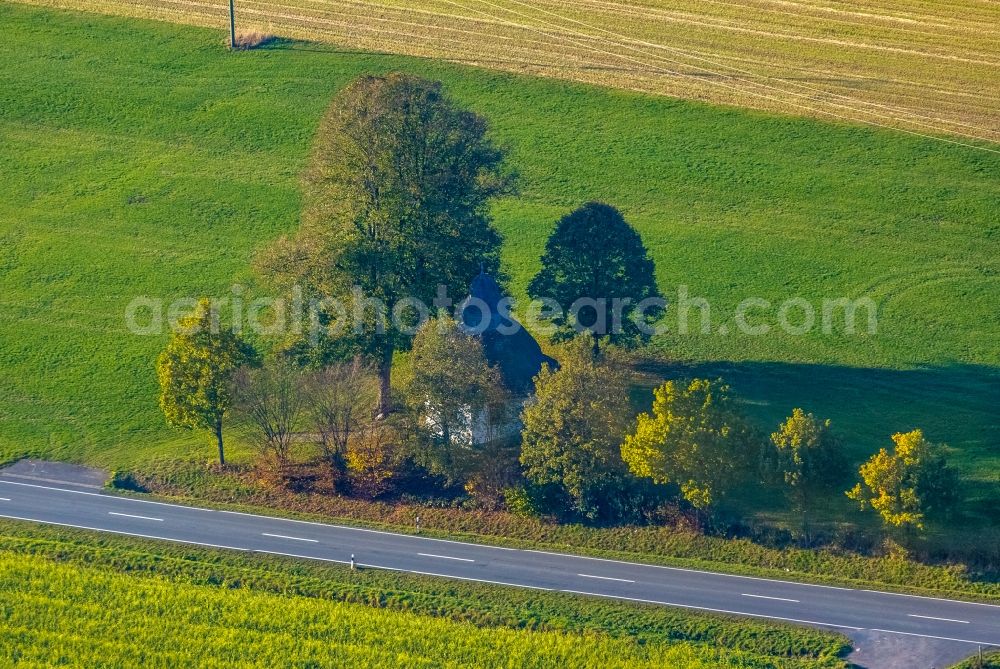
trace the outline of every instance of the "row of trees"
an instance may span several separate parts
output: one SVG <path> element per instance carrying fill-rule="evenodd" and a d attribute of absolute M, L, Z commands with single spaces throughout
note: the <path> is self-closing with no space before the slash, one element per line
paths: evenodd
<path fill-rule="evenodd" d="M 655 391 L 652 410 L 633 419 L 629 401 L 628 364 L 616 347 L 640 345 L 648 336 L 632 312 L 643 299 L 658 296 L 652 263 L 638 235 L 613 207 L 592 202 L 560 220 L 546 246 L 540 273 L 529 283 L 529 294 L 569 305 L 582 298 L 625 298 L 619 332 L 600 327 L 596 309 L 591 323 L 573 322 L 581 313 L 555 315 L 556 340 L 572 340 L 559 354 L 561 368 L 543 370 L 536 380 L 534 397 L 523 410 L 512 404 L 498 372 L 487 363 L 480 343 L 440 315 L 411 336 L 406 329 L 386 326 L 371 299 L 390 306 L 409 299 L 435 305 L 441 289 L 462 296 L 469 278 L 482 269 L 498 276 L 501 239 L 488 216 L 491 199 L 514 192 L 517 177 L 504 167 L 504 152 L 490 141 L 484 118 L 455 106 L 437 83 L 395 74 L 360 79 L 339 93 L 322 122 L 306 179 L 302 226 L 263 251 L 255 267 L 263 283 L 279 290 L 302 290 L 301 299 L 340 307 L 362 321 L 341 332 L 293 326 L 280 340 L 266 342 L 267 357 L 218 324 L 207 300 L 181 326 L 158 361 L 162 408 L 169 422 L 212 432 L 224 465 L 223 424 L 231 413 L 267 462 L 283 470 L 301 446 L 314 447 L 328 467 L 335 488 L 374 496 L 386 493 L 407 467 L 449 489 L 461 485 L 482 504 L 557 515 L 634 521 L 675 497 L 704 515 L 746 485 L 782 484 L 806 523 L 815 503 L 848 478 L 841 447 L 826 422 L 797 409 L 769 438 L 741 415 L 728 387 L 718 380 L 668 381 Z M 928 443 L 918 431 L 894 436 L 895 450 L 880 452 L 860 469 L 861 481 L 848 494 L 862 506 L 876 509 L 890 525 L 920 526 L 926 514 L 947 509 L 954 486 L 939 447 Z M 468 435 L 479 415 L 489 415 L 490 447 L 473 449 Z M 398 352 L 410 350 L 406 374 L 393 384 L 392 368 Z M 518 414 L 524 430 L 509 435 L 511 413 Z M 333 307 L 317 314 L 322 325 L 337 319 Z M 654 308 L 641 315 L 652 322 L 660 313 Z M 575 337 L 582 326 L 591 328 L 587 339 Z M 404 401 L 393 402 L 392 389 L 399 391 Z"/>
<path fill-rule="evenodd" d="M 285 477 L 298 452 L 316 453 L 329 472 L 332 490 L 374 497 L 386 492 L 392 479 L 410 464 L 450 485 L 463 483 L 476 488 L 483 499 L 490 496 L 495 507 L 503 486 L 511 481 L 510 463 L 502 464 L 488 448 L 485 453 L 471 449 L 471 417 L 489 407 L 491 425 L 499 431 L 510 422 L 512 406 L 498 369 L 488 364 L 479 340 L 462 332 L 447 315 L 426 322 L 414 339 L 408 365 L 396 388 L 403 399 L 390 419 L 380 414 L 378 370 L 367 365 L 362 357 L 318 367 L 303 366 L 293 355 L 283 351 L 264 357 L 234 333 L 213 323 L 211 303 L 202 299 L 192 315 L 182 320 L 158 361 L 161 407 L 169 424 L 210 432 L 216 442 L 220 466 L 226 466 L 223 426 L 234 425 L 243 440 L 257 448 L 261 463 Z M 510 434 L 501 439 L 499 432 L 487 441 L 504 451 L 510 449 Z M 485 470 L 488 462 L 499 464 L 493 474 Z"/>
<path fill-rule="evenodd" d="M 520 460 L 527 480 L 537 486 L 556 486 L 579 515 L 606 516 L 628 504 L 619 495 L 635 496 L 637 480 L 668 487 L 667 496 L 676 495 L 702 514 L 751 486 L 782 487 L 792 506 L 801 514 L 804 531 L 808 532 L 809 518 L 842 488 L 851 475 L 842 442 L 833 432 L 830 423 L 798 408 L 768 436 L 739 411 L 730 389 L 722 380 L 670 380 L 655 389 L 652 409 L 629 421 L 628 380 L 623 363 L 612 355 L 599 360 L 582 353 L 578 347 L 565 350 L 559 371 L 544 371 L 537 379 L 537 400 L 525 408 Z M 920 430 L 893 435 L 894 451 L 883 449 L 859 468 L 860 481 L 846 494 L 863 508 L 875 509 L 888 526 L 921 528 L 928 515 L 947 515 L 956 500 L 956 474 L 945 462 L 944 447 L 927 441 Z"/>
<path fill-rule="evenodd" d="M 378 372 L 376 417 L 385 418 L 398 408 L 392 400 L 392 368 L 397 352 L 408 350 L 417 341 L 404 328 L 388 327 L 372 304 L 395 305 L 406 299 L 436 305 L 440 289 L 459 297 L 476 271 L 486 271 L 503 280 L 499 267 L 501 239 L 489 216 L 489 201 L 516 190 L 517 177 L 503 166 L 504 152 L 489 139 L 484 118 L 456 106 L 443 92 L 440 84 L 401 74 L 361 78 L 337 95 L 320 125 L 311 161 L 305 175 L 302 223 L 296 232 L 264 248 L 255 265 L 261 283 L 276 291 L 299 291 L 296 299 L 320 305 L 318 331 L 312 322 L 289 327 L 286 335 L 264 345 L 278 358 L 312 370 L 328 370 L 345 362 Z M 604 339 L 618 345 L 635 345 L 649 336 L 637 326 L 659 317 L 655 306 L 636 318 L 635 306 L 646 298 L 658 296 L 652 264 L 638 234 L 612 206 L 591 202 L 559 220 L 542 256 L 542 268 L 529 287 L 529 294 L 569 305 L 583 298 L 606 300 L 619 296 L 627 298 L 619 311 L 621 330 L 604 328 L 599 313 L 563 313 L 553 316 L 557 342 L 573 336 L 581 326 L 591 326 L 594 353 Z M 239 366 L 259 364 L 259 356 L 233 334 L 220 330 L 207 304 L 201 304 L 160 358 L 161 403 L 170 423 L 210 429 L 215 434 L 220 460 L 224 462 L 223 417 L 240 395 L 245 405 L 249 381 L 265 386 L 278 382 L 263 372 L 241 372 L 236 387 L 226 381 Z M 502 407 L 504 389 L 495 370 L 483 369 L 482 351 L 472 354 L 476 345 L 446 327 L 452 339 L 436 342 L 425 337 L 413 353 L 413 386 L 425 388 L 423 403 L 438 407 L 438 415 L 424 415 L 422 420 L 434 424 L 449 445 L 456 412 L 479 413 L 484 406 Z M 336 308 L 353 315 L 358 322 L 338 332 L 325 328 L 337 318 Z M 442 362 L 440 354 L 446 344 L 452 360 Z M 437 369 L 420 365 L 422 359 L 439 363 Z M 272 450 L 287 452 L 288 443 L 279 443 Z M 289 435 L 277 435 L 278 442 L 290 441 Z"/>
<path fill-rule="evenodd" d="M 231 412 L 244 437 L 258 448 L 262 461 L 285 472 L 297 447 L 308 445 L 328 470 L 333 491 L 373 497 L 389 492 L 403 470 L 435 476 L 425 492 L 433 495 L 461 485 L 482 506 L 546 515 L 608 521 L 641 521 L 663 504 L 680 500 L 704 518 L 722 503 L 754 486 L 781 487 L 808 532 L 810 518 L 846 485 L 850 473 L 843 446 L 830 423 L 798 408 L 768 436 L 741 413 L 729 387 L 722 380 L 670 380 L 655 389 L 651 410 L 634 417 L 629 400 L 629 363 L 617 348 L 593 356 L 592 344 L 578 339 L 560 348 L 560 369 L 544 368 L 536 379 L 536 395 L 520 412 L 521 434 L 504 433 L 514 410 L 497 369 L 488 364 L 478 339 L 464 333 L 450 319 L 430 320 L 417 332 L 407 368 L 398 385 L 404 400 L 393 420 L 378 419 L 378 376 L 358 359 L 310 370 L 281 355 L 266 362 L 231 333 L 211 334 L 207 301 L 182 325 L 204 331 L 176 334 L 160 359 L 161 403 L 171 423 L 205 429 L 215 436 L 223 463 L 222 419 Z M 942 446 L 927 441 L 920 430 L 892 435 L 893 450 L 882 449 L 859 468 L 859 481 L 846 494 L 863 508 L 871 508 L 891 527 L 922 528 L 927 516 L 946 515 L 956 501 L 957 482 L 954 470 L 947 465 Z M 474 446 L 470 436 L 472 416 L 485 414 L 497 429 L 485 446 Z"/>

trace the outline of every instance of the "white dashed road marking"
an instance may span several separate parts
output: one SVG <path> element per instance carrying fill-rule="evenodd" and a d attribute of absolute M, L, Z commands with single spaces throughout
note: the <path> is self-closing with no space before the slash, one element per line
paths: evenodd
<path fill-rule="evenodd" d="M 318 543 L 318 540 L 305 538 L 295 537 L 283 535 L 274 534 L 266 533 L 262 533 L 262 536 L 297 541 L 313 543 Z"/>
<path fill-rule="evenodd" d="M 435 558 L 467 562 L 475 562 L 474 559 L 461 558 L 457 557 L 447 556 L 434 554 L 418 553 L 418 556 Z"/>
<path fill-rule="evenodd" d="M 781 601 L 795 603 L 799 603 L 800 600 L 777 597 L 760 595 L 751 594 L 745 593 L 740 593 L 745 597 L 778 601 Z"/>
<path fill-rule="evenodd" d="M 618 578 L 595 575 L 593 575 L 578 573 L 580 574 L 576 574 L 581 577 L 597 579 L 613 581 L 629 583 L 635 583 L 634 580 Z"/>
<path fill-rule="evenodd" d="M 921 615 L 913 614 L 908 614 L 908 617 L 947 622 L 965 624 L 970 624 L 969 621 L 953 619 L 938 617 Z"/>
<path fill-rule="evenodd" d="M 114 512 L 108 512 L 108 515 L 151 521 L 164 522 L 162 518 L 157 518 L 144 516 L 129 514 Z"/>

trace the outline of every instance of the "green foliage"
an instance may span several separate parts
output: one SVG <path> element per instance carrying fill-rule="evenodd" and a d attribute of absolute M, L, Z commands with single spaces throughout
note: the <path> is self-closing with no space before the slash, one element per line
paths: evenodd
<path fill-rule="evenodd" d="M 457 102 L 488 118 L 495 143 L 509 148 L 507 163 L 523 175 L 523 197 L 493 203 L 493 219 L 505 238 L 503 261 L 514 297 L 523 300 L 554 220 L 591 197 L 617 204 L 643 238 L 657 267 L 658 284 L 671 298 L 678 283 L 710 301 L 716 326 L 749 294 L 779 303 L 790 295 L 871 296 L 880 304 L 878 335 L 788 335 L 776 330 L 766 337 L 667 334 L 651 342 L 674 360 L 693 360 L 687 376 L 725 377 L 747 401 L 745 408 L 763 425 L 776 425 L 794 405 L 832 419 L 854 466 L 878 450 L 886 433 L 923 425 L 953 447 L 948 456 L 961 475 L 962 513 L 948 524 L 927 523 L 926 534 L 941 546 L 996 547 L 1000 460 L 995 423 L 998 392 L 995 291 L 1000 161 L 993 155 L 896 133 L 492 72 L 429 60 L 339 50 L 287 41 L 259 50 L 227 54 L 216 30 L 2 3 L 7 48 L 0 52 L 0 144 L 9 149 L 0 163 L 0 360 L 0 461 L 30 455 L 151 471 L 150 461 L 190 449 L 201 437 L 166 427 L 153 398 L 158 389 L 152 361 L 166 343 L 166 335 L 134 336 L 123 327 L 123 309 L 136 294 L 171 300 L 200 293 L 227 296 L 234 281 L 245 282 L 247 261 L 265 241 L 297 228 L 302 203 L 300 178 L 319 122 L 332 95 L 362 74 L 401 70 L 442 82 Z M 780 494 L 747 501 L 746 513 L 786 519 Z M 862 558 L 846 572 L 904 580 Z M 915 582 L 967 587 L 929 567 Z M 226 453 L 235 463 L 249 456 L 248 448 L 230 438 Z M 827 502 L 843 518 L 853 505 L 839 492 Z M 741 548 L 728 558 L 738 564 L 757 549 Z M 730 555 L 723 544 L 705 554 Z"/>
<path fill-rule="evenodd" d="M 528 294 L 535 299 L 554 299 L 565 311 L 552 320 L 559 328 L 556 339 L 571 338 L 579 328 L 590 332 L 594 343 L 594 352 L 598 352 L 600 340 L 605 338 L 618 345 L 633 345 L 650 340 L 651 326 L 663 312 L 663 303 L 642 304 L 644 300 L 661 297 L 654 277 L 654 265 L 638 233 L 613 206 L 591 201 L 561 218 L 547 241 L 541 261 L 542 267 L 528 285 Z M 576 319 L 571 315 L 574 305 L 584 306 L 585 302 L 589 306 L 578 310 Z M 615 307 L 615 301 L 620 301 L 620 308 Z"/>
<path fill-rule="evenodd" d="M 161 387 L 160 406 L 169 424 L 189 428 L 210 430 L 216 438 L 220 464 L 225 464 L 223 440 L 223 421 L 232 406 L 232 379 L 238 368 L 254 361 L 256 356 L 252 348 L 235 333 L 222 327 L 209 299 L 202 299 L 192 314 L 180 320 L 176 331 L 165 349 L 157 360 L 157 373 Z"/>
<path fill-rule="evenodd" d="M 535 496 L 529 488 L 525 486 L 513 486 L 503 490 L 503 494 L 504 508 L 514 515 L 528 517 L 538 516 L 542 515 L 545 511 L 543 507 L 539 505 Z"/>
<path fill-rule="evenodd" d="M 627 385 L 623 364 L 612 355 L 598 361 L 593 359 L 585 342 L 577 341 L 563 348 L 559 354 L 560 368 L 554 371 L 545 366 L 535 380 L 535 396 L 522 412 L 523 421 L 521 460 L 527 478 L 536 485 L 554 484 L 560 486 L 571 499 L 576 511 L 588 516 L 594 516 L 606 502 L 606 492 L 620 482 L 626 471 L 619 452 L 622 437 L 631 417 L 627 394 Z"/>
<path fill-rule="evenodd" d="M 759 452 L 752 432 L 734 409 L 729 388 L 720 380 L 714 382 L 702 379 L 694 379 L 688 382 L 668 381 L 655 390 L 652 412 L 639 415 L 635 432 L 625 437 L 621 450 L 622 457 L 635 475 L 652 479 L 660 483 L 678 484 L 685 499 L 698 509 L 705 509 L 729 492 L 755 462 Z"/>
<path fill-rule="evenodd" d="M 132 492 L 147 492 L 136 480 L 134 475 L 129 472 L 117 471 L 112 471 L 104 487 L 113 490 L 120 490 Z"/>
<path fill-rule="evenodd" d="M 282 238 L 261 259 L 262 269 L 280 285 L 297 285 L 313 296 L 336 299 L 342 309 L 327 308 L 328 330 L 332 337 L 351 340 L 353 352 L 363 354 L 379 365 L 382 382 L 380 411 L 388 412 L 389 372 L 394 352 L 409 346 L 408 326 L 420 315 L 416 308 L 405 308 L 405 300 L 418 300 L 424 305 L 432 304 L 442 285 L 450 295 L 459 295 L 481 266 L 498 269 L 501 237 L 492 225 L 488 204 L 510 185 L 501 173 L 503 154 L 488 138 L 486 119 L 458 107 L 444 92 L 441 84 L 398 72 L 385 76 L 363 76 L 338 93 L 320 124 L 305 181 L 305 204 L 302 227 L 292 239 Z M 402 321 L 396 327 L 389 323 L 390 314 Z M 379 300 L 382 306 L 373 306 L 370 300 Z"/>
<path fill-rule="evenodd" d="M 473 447 L 498 439 L 507 419 L 509 397 L 498 368 L 489 365 L 479 339 L 461 330 L 457 322 L 446 315 L 425 322 L 416 334 L 409 359 L 410 367 L 406 382 L 406 391 L 411 409 L 416 417 L 417 430 L 427 448 L 426 453 L 433 470 L 441 472 L 454 481 L 460 480 L 465 472 L 464 462 L 474 455 Z"/>
<path fill-rule="evenodd" d="M 985 651 L 982 656 L 982 662 L 980 662 L 978 654 L 963 661 L 950 668 L 953 669 L 1000 669 L 1000 651 Z"/>
<path fill-rule="evenodd" d="M 373 499 L 390 490 L 392 479 L 397 473 L 406 456 L 399 431 L 389 420 L 373 420 L 362 426 L 360 430 L 348 441 L 345 456 L 345 463 L 353 491 L 365 498 Z"/>
<path fill-rule="evenodd" d="M 800 408 L 795 408 L 791 416 L 779 426 L 777 431 L 771 434 L 771 442 L 777 450 L 777 469 L 787 487 L 788 493 L 796 508 L 805 516 L 817 502 L 832 491 L 845 477 L 846 462 L 842 444 L 832 432 L 830 420 L 819 420 L 811 414 L 807 414 Z"/>
<path fill-rule="evenodd" d="M 490 365 L 485 355 L 481 339 L 465 332 L 456 321 L 442 313 L 438 318 L 428 320 L 415 335 L 404 382 L 416 444 L 415 460 L 431 472 L 442 475 L 448 484 L 462 484 L 481 506 L 496 509 L 501 505 L 504 489 L 517 478 L 516 429 L 511 428 L 516 410 L 499 368 Z"/>
<path fill-rule="evenodd" d="M 802 666 L 795 660 L 784 661 L 780 658 L 802 658 L 802 662 L 815 658 L 819 666 L 839 667 L 843 664 L 833 659 L 845 648 L 845 639 L 832 634 L 778 623 L 733 618 L 650 605 L 585 598 L 561 593 L 530 591 L 377 570 L 348 571 L 347 567 L 261 555 L 244 556 L 231 552 L 150 542 L 132 538 L 100 536 L 60 528 L 15 526 L 6 523 L 0 538 L 0 558 L 31 556 L 72 566 L 98 568 L 101 574 L 126 573 L 141 581 L 150 576 L 168 579 L 180 589 L 203 585 L 206 601 L 211 601 L 212 589 L 224 596 L 227 589 L 239 594 L 279 595 L 291 602 L 303 598 L 324 603 L 344 602 L 393 611 L 405 611 L 425 617 L 470 623 L 486 631 L 497 628 L 565 633 L 599 639 L 618 639 L 639 645 L 683 647 L 695 642 L 697 649 L 717 648 L 723 658 L 738 649 L 750 666 Z M 275 600 L 275 610 L 282 610 L 282 602 Z"/>
<path fill-rule="evenodd" d="M 925 517 L 930 514 L 948 515 L 957 497 L 958 480 L 954 470 L 947 465 L 943 446 L 926 440 L 920 429 L 905 433 L 897 433 L 891 436 L 895 446 L 892 454 L 882 449 L 858 469 L 862 481 L 847 493 L 848 497 L 858 502 L 862 509 L 869 507 L 877 512 L 887 526 L 923 529 Z"/>

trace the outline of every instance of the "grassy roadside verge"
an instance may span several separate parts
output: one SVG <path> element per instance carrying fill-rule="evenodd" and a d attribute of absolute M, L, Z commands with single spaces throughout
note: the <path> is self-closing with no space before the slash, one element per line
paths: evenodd
<path fill-rule="evenodd" d="M 1000 651 L 996 652 L 984 653 L 982 664 L 977 657 L 970 658 L 952 667 L 951 669 L 1000 669 Z"/>
<path fill-rule="evenodd" d="M 672 610 L 664 607 L 581 598 L 563 594 L 514 589 L 373 570 L 353 572 L 340 565 L 315 564 L 271 556 L 245 554 L 104 535 L 4 521 L 0 523 L 0 555 L 33 556 L 60 563 L 130 574 L 157 576 L 181 584 L 357 604 L 474 624 L 478 627 L 594 635 L 627 641 L 639 647 L 678 643 L 743 651 L 761 661 L 741 666 L 802 666 L 802 659 L 814 660 L 811 666 L 844 666 L 836 656 L 845 649 L 845 639 L 838 635 L 773 623 Z"/>
<path fill-rule="evenodd" d="M 320 494 L 292 493 L 257 485 L 250 478 L 233 475 L 221 476 L 206 468 L 181 468 L 168 471 L 160 468 L 158 476 L 141 480 L 159 494 L 185 504 L 214 506 L 263 515 L 274 515 L 413 533 L 415 517 L 420 516 L 422 532 L 430 536 L 515 547 L 584 554 L 591 556 L 745 575 L 983 601 L 1000 601 L 1000 583 L 977 579 L 962 565 L 926 565 L 901 556 L 871 557 L 822 549 L 772 548 L 743 539 L 728 539 L 662 526 L 593 528 L 581 525 L 555 524 L 502 512 L 427 507 L 419 504 L 369 502 Z"/>

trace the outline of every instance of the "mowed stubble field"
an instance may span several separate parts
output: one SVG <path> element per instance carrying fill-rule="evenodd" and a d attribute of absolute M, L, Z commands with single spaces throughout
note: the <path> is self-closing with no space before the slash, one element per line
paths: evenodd
<path fill-rule="evenodd" d="M 798 406 L 832 419 L 857 462 L 886 444 L 891 432 L 922 427 L 931 439 L 948 442 L 963 474 L 971 523 L 995 524 L 1000 464 L 997 424 L 1000 311 L 1000 155 L 892 131 L 729 108 L 399 56 L 350 52 L 330 45 L 285 41 L 255 52 L 227 53 L 218 30 L 5 4 L 0 9 L 9 34 L 0 56 L 0 134 L 5 151 L 0 168 L 0 450 L 3 460 L 30 454 L 139 469 L 154 456 L 210 458 L 207 439 L 165 427 L 156 405 L 155 358 L 166 337 L 132 335 L 124 329 L 124 306 L 134 297 L 226 296 L 233 283 L 246 281 L 253 252 L 298 221 L 298 180 L 317 122 L 334 91 L 362 73 L 401 69 L 442 80 L 455 98 L 486 116 L 523 177 L 523 193 L 494 207 L 515 296 L 522 297 L 552 225 L 560 215 L 590 198 L 619 205 L 642 234 L 656 261 L 661 288 L 672 298 L 679 284 L 710 300 L 719 324 L 740 300 L 872 296 L 880 305 L 879 330 L 875 336 L 771 333 L 766 336 L 668 334 L 654 344 L 668 358 L 694 366 L 661 373 L 724 374 L 766 428 Z"/>
<path fill-rule="evenodd" d="M 1000 94 L 996 75 L 1000 62 L 1000 7 L 989 0 L 882 0 L 860 3 L 837 0 L 436 0 L 238 0 L 237 10 L 241 27 L 265 30 L 280 36 L 316 40 L 356 49 L 420 56 L 667 95 L 812 116 L 826 120 L 846 119 L 901 128 L 914 133 L 950 134 L 955 141 L 1000 140 Z M 228 1 L 218 0 L 26 0 L 33 4 L 160 19 L 220 28 L 228 25 Z"/>

